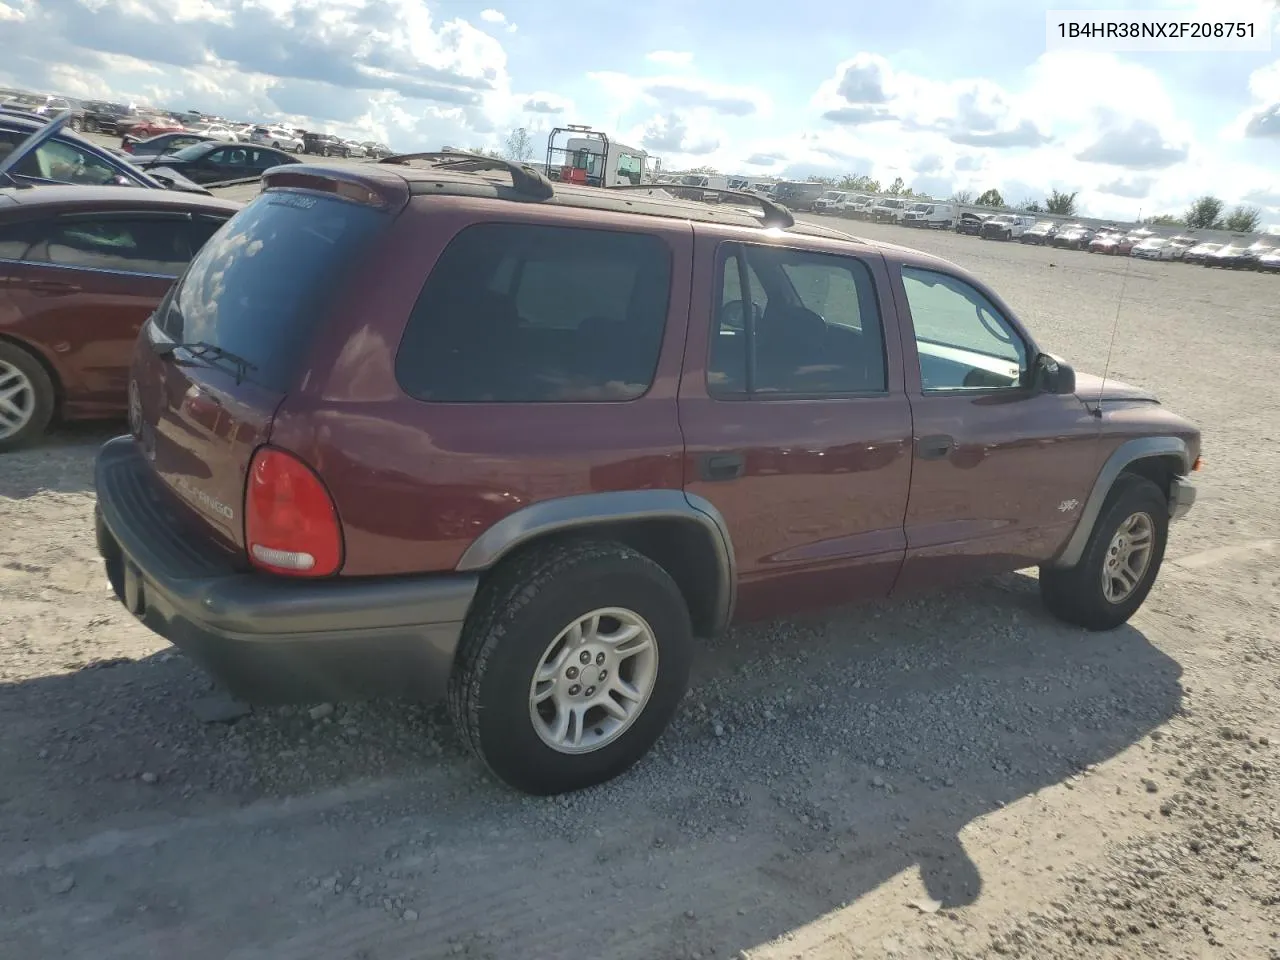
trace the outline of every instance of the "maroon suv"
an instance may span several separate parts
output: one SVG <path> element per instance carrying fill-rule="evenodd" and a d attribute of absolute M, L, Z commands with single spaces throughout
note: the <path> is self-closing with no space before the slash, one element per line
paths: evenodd
<path fill-rule="evenodd" d="M 97 464 L 98 540 L 114 590 L 129 609 L 249 700 L 332 699 L 383 693 L 445 695 L 461 733 L 499 777 L 528 792 L 558 792 L 610 779 L 642 757 L 667 725 L 686 686 L 694 639 L 732 624 L 1039 565 L 1043 598 L 1053 614 L 1093 630 L 1119 626 L 1142 604 L 1161 564 L 1169 522 L 1192 506 L 1200 431 L 1136 387 L 1081 375 L 1043 351 L 996 293 L 949 262 L 803 222 L 759 197 L 761 211 L 557 183 L 525 168 L 455 155 L 439 165 L 299 166 L 267 174 L 264 192 L 204 247 L 141 334 L 132 360 L 131 435 L 105 444 Z"/>

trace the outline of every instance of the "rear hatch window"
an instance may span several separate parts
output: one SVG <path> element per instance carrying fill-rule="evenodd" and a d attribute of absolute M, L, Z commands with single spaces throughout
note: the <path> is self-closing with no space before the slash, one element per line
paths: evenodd
<path fill-rule="evenodd" d="M 361 255 L 374 231 L 389 218 L 383 210 L 328 196 L 283 190 L 266 192 L 254 200 L 201 248 L 157 322 L 164 335 L 177 342 L 198 343 L 242 358 L 245 378 L 283 393 L 289 386 L 333 284 L 349 261 Z"/>
<path fill-rule="evenodd" d="M 274 189 L 263 193 L 221 228 L 202 248 L 159 309 L 140 340 L 134 367 L 140 411 L 138 437 L 150 451 L 155 472 L 219 538 L 238 550 L 243 542 L 242 509 L 246 476 L 255 450 L 270 437 L 274 416 L 287 393 L 332 298 L 368 254 L 373 235 L 394 216 L 389 211 L 322 194 Z"/>

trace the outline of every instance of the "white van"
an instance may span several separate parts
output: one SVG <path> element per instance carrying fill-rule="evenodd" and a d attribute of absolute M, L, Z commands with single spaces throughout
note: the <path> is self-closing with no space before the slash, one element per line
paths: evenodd
<path fill-rule="evenodd" d="M 925 202 L 915 202 L 908 207 L 902 220 L 905 226 L 941 229 L 949 229 L 953 227 L 957 217 L 956 205 L 949 203 Z"/>

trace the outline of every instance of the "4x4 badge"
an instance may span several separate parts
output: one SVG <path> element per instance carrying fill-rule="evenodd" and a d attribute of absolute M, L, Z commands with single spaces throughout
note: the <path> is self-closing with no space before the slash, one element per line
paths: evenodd
<path fill-rule="evenodd" d="M 1060 512 L 1066 513 L 1075 510 L 1078 506 L 1080 502 L 1076 499 L 1069 499 L 1061 502 L 1058 508 Z"/>

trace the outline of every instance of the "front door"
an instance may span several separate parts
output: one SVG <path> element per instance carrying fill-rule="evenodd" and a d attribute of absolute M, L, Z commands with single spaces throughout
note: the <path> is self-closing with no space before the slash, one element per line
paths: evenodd
<path fill-rule="evenodd" d="M 1077 396 L 1045 393 L 1030 387 L 1028 373 L 1036 349 L 995 298 L 943 268 L 896 267 L 903 343 L 914 424 L 914 451 L 910 498 L 906 518 L 907 556 L 898 590 L 937 586 L 1034 565 L 1048 558 L 1072 531 L 1098 468 L 1098 424 Z"/>
<path fill-rule="evenodd" d="M 886 595 L 897 577 L 905 551 L 903 521 L 909 484 L 911 422 L 884 258 L 869 248 L 858 255 L 838 255 L 730 240 L 720 228 L 698 226 L 693 317 L 704 318 L 691 324 L 680 391 L 680 418 L 686 444 L 685 483 L 687 492 L 709 501 L 723 517 L 732 540 L 739 584 L 737 620 L 771 617 L 823 605 Z"/>

